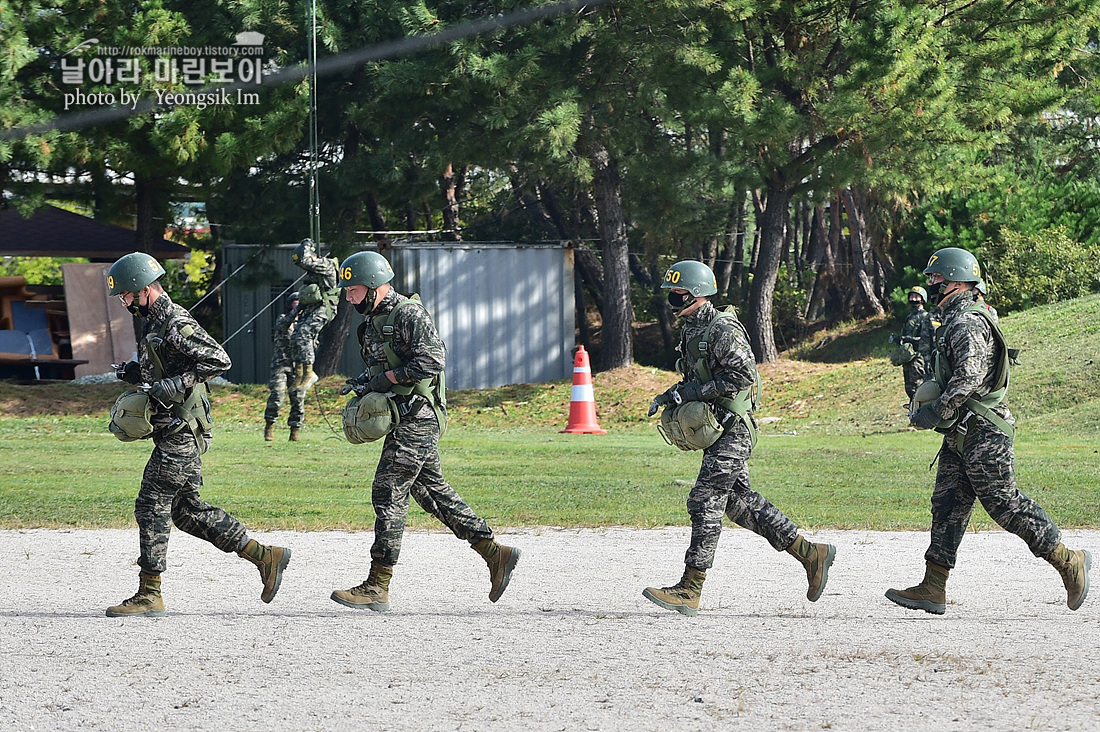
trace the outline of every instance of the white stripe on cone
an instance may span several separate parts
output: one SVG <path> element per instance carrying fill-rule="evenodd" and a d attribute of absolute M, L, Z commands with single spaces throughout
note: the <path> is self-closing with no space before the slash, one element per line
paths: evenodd
<path fill-rule="evenodd" d="M 571 401 L 578 402 L 594 402 L 594 392 L 591 384 L 576 384 L 572 386 L 571 397 Z"/>

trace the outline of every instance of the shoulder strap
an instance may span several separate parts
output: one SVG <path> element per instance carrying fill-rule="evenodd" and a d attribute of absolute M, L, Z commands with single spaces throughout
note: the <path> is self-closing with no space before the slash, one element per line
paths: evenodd
<path fill-rule="evenodd" d="M 730 412 L 746 425 L 749 431 L 752 447 L 755 447 L 757 440 L 757 431 L 751 415 L 757 409 L 762 382 L 759 371 L 754 368 L 754 383 L 731 398 L 719 396 L 715 403 Z M 722 318 L 732 318 L 734 326 L 739 329 L 748 341 L 749 337 L 746 327 L 736 318 L 731 305 L 718 311 L 716 316 L 707 326 L 701 336 L 695 343 L 695 353 L 691 354 L 693 343 L 688 343 L 689 356 L 696 358 L 696 370 L 703 382 L 712 380 L 712 372 L 706 361 L 712 331 Z"/>
<path fill-rule="evenodd" d="M 441 430 L 441 434 L 446 431 L 447 422 L 446 401 L 445 372 L 440 372 L 437 377 L 424 379 L 412 385 L 393 385 L 392 391 L 403 396 L 419 395 L 429 402 L 436 413 Z M 387 315 L 373 317 L 371 324 L 383 342 L 383 346 L 388 365 L 391 370 L 401 366 L 404 363 L 392 347 L 395 331 L 395 322 L 398 311 L 403 307 L 414 303 L 422 304 L 420 296 L 414 293 L 404 300 L 398 302 Z M 362 330 L 366 324 L 365 320 L 360 327 L 360 343 L 362 343 Z"/>

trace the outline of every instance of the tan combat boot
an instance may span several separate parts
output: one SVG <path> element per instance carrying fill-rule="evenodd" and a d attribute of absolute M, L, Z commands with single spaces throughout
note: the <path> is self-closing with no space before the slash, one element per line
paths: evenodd
<path fill-rule="evenodd" d="M 288 391 L 297 389 L 302 380 L 304 369 L 304 365 L 300 364 L 294 364 L 293 368 L 293 372 L 287 386 Z"/>
<path fill-rule="evenodd" d="M 1088 573 L 1091 565 L 1091 553 L 1084 550 L 1069 550 L 1060 542 L 1054 551 L 1044 557 L 1058 572 L 1062 577 L 1067 593 L 1067 605 L 1071 610 L 1076 611 L 1086 599 L 1089 587 Z"/>
<path fill-rule="evenodd" d="M 137 593 L 132 597 L 123 601 L 120 605 L 109 607 L 106 611 L 106 617 L 124 617 L 135 616 L 158 617 L 165 615 L 165 608 L 161 593 L 161 579 L 159 575 L 153 575 L 143 572 L 139 573 L 139 587 Z"/>
<path fill-rule="evenodd" d="M 275 441 L 275 424 L 272 422 L 266 422 L 264 433 L 264 441 Z"/>
<path fill-rule="evenodd" d="M 490 572 L 491 585 L 489 599 L 494 603 L 498 601 L 508 586 L 511 575 L 517 564 L 521 554 L 518 548 L 502 545 L 491 539 L 483 539 L 471 545 L 473 549 L 479 553 L 485 560 Z"/>
<path fill-rule="evenodd" d="M 822 594 L 827 583 L 829 569 L 835 557 L 836 548 L 832 545 L 812 543 L 799 534 L 796 539 L 786 551 L 791 554 L 803 565 L 806 571 L 808 582 L 807 599 L 812 602 L 816 602 Z"/>
<path fill-rule="evenodd" d="M 289 441 L 300 441 L 300 427 L 290 427 Z"/>
<path fill-rule="evenodd" d="M 245 547 L 237 554 L 252 563 L 258 568 L 263 584 L 261 598 L 264 603 L 270 603 L 274 598 L 280 587 L 283 572 L 286 568 L 291 558 L 291 550 L 287 548 L 263 545 L 254 540 L 249 540 Z"/>
<path fill-rule="evenodd" d="M 679 583 L 671 587 L 661 588 L 648 587 L 642 592 L 645 598 L 666 609 L 676 611 L 688 616 L 697 616 L 702 587 L 706 576 L 705 572 L 689 565 L 685 565 L 685 571 Z"/>
<path fill-rule="evenodd" d="M 372 561 L 368 577 L 362 584 L 347 590 L 336 590 L 331 593 L 331 599 L 340 604 L 355 609 L 367 609 L 380 612 L 389 610 L 388 591 L 394 568 L 382 565 L 376 561 Z"/>
<path fill-rule="evenodd" d="M 308 391 L 319 380 L 319 376 L 314 371 L 312 364 L 304 364 L 301 378 L 297 386 L 298 390 L 304 393 Z"/>
<path fill-rule="evenodd" d="M 903 590 L 889 589 L 885 595 L 889 600 L 908 609 L 923 610 L 928 613 L 943 615 L 946 610 L 946 597 L 945 588 L 949 573 L 948 569 L 927 561 L 925 577 L 920 584 Z"/>

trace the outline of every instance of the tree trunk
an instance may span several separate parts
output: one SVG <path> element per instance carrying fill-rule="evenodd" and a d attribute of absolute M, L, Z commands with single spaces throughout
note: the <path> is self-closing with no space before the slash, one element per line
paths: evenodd
<path fill-rule="evenodd" d="M 868 262 L 873 260 L 872 234 L 867 224 L 867 217 L 863 207 L 863 196 L 849 188 L 843 191 L 842 199 L 848 213 L 851 253 L 851 281 L 854 300 L 852 304 L 852 314 L 857 316 L 874 315 L 882 315 L 885 311 L 876 293 L 872 275 L 868 271 Z"/>
<path fill-rule="evenodd" d="M 749 333 L 750 341 L 757 361 L 761 363 L 774 361 L 779 357 L 775 343 L 773 323 L 773 301 L 777 276 L 783 248 L 786 242 L 786 227 L 789 221 L 789 210 L 790 192 L 785 185 L 778 181 L 769 181 L 760 229 L 758 258 L 754 268 L 749 300 L 749 318 L 745 324 Z"/>
<path fill-rule="evenodd" d="M 136 208 L 135 247 L 138 252 L 154 253 L 156 246 L 164 236 L 167 208 L 167 200 L 164 192 L 161 188 L 161 180 L 135 173 L 134 191 Z"/>
<path fill-rule="evenodd" d="M 325 326 L 320 335 L 315 362 L 315 372 L 320 376 L 329 376 L 337 373 L 347 338 L 355 312 L 351 303 L 341 296 L 335 318 Z"/>
<path fill-rule="evenodd" d="M 458 231 L 458 201 L 456 193 L 456 180 L 452 164 L 447 163 L 441 179 L 441 186 L 443 194 L 443 203 L 442 216 L 444 233 L 443 231 L 442 238 L 449 241 L 460 241 L 461 237 Z"/>
<path fill-rule="evenodd" d="M 627 366 L 633 362 L 632 330 L 633 316 L 628 255 L 628 242 L 622 204 L 621 182 L 616 161 L 601 141 L 593 140 L 588 143 L 588 158 L 594 169 L 594 192 L 604 271 L 604 293 L 603 324 L 601 340 L 601 368 L 606 370 Z"/>

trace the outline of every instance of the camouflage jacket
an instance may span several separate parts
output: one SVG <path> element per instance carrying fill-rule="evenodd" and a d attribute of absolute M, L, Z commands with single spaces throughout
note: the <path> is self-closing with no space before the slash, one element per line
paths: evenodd
<path fill-rule="evenodd" d="M 292 364 L 291 353 L 291 341 L 297 314 L 296 310 L 278 317 L 274 327 L 271 367 L 273 369 Z"/>
<path fill-rule="evenodd" d="M 951 298 L 941 310 L 942 324 L 935 333 L 937 357 L 943 359 L 951 375 L 941 396 L 934 405 L 935 412 L 945 419 L 953 419 L 969 397 L 980 399 L 993 391 L 1000 348 L 995 339 L 989 322 L 979 314 L 964 311 L 976 302 L 976 292 L 964 291 Z M 993 411 L 1011 423 L 1011 417 L 1006 402 L 1002 401 Z"/>
<path fill-rule="evenodd" d="M 900 335 L 904 338 L 913 338 L 918 339 L 914 346 L 914 350 L 925 359 L 925 363 L 930 363 L 934 347 L 934 328 L 930 314 L 922 308 L 908 314 Z"/>
<path fill-rule="evenodd" d="M 436 329 L 429 314 L 421 304 L 415 302 L 400 309 L 394 321 L 394 335 L 391 346 L 403 364 L 392 370 L 398 384 L 413 385 L 423 379 L 434 377 L 444 370 L 446 362 L 446 348 Z M 359 379 L 368 379 L 370 371 L 382 366 L 384 371 L 389 369 L 382 338 L 372 324 L 374 318 L 387 316 L 398 303 L 409 299 L 392 288 L 369 315 L 363 332 L 361 354 L 367 369 Z"/>
<path fill-rule="evenodd" d="M 719 397 L 733 398 L 740 392 L 754 384 L 756 379 L 754 355 L 748 342 L 741 330 L 734 323 L 734 318 L 724 317 L 712 328 L 706 354 L 707 364 L 711 371 L 713 379 L 702 384 L 695 361 L 687 355 L 687 344 L 700 336 L 718 315 L 717 309 L 709 301 L 685 319 L 677 351 L 684 360 L 684 381 L 701 382 L 703 399 L 710 402 Z"/>
<path fill-rule="evenodd" d="M 307 271 L 302 286 L 316 284 L 323 293 L 337 287 L 338 281 L 338 267 L 333 259 L 319 256 L 311 252 L 307 252 L 296 265 Z M 321 303 L 302 307 L 321 307 Z"/>
<path fill-rule="evenodd" d="M 152 305 L 148 316 L 143 318 L 139 360 L 143 382 L 152 383 L 155 379 L 153 361 L 149 352 L 150 342 L 163 331 L 163 343 L 156 349 L 165 370 L 164 377 L 180 376 L 184 388 L 191 388 L 197 384 L 206 382 L 231 368 L 232 363 L 224 348 L 202 328 L 186 309 L 174 303 L 166 293 L 162 293 Z M 162 427 L 173 420 L 171 412 L 154 402 L 156 412 L 152 421 L 155 428 Z"/>

